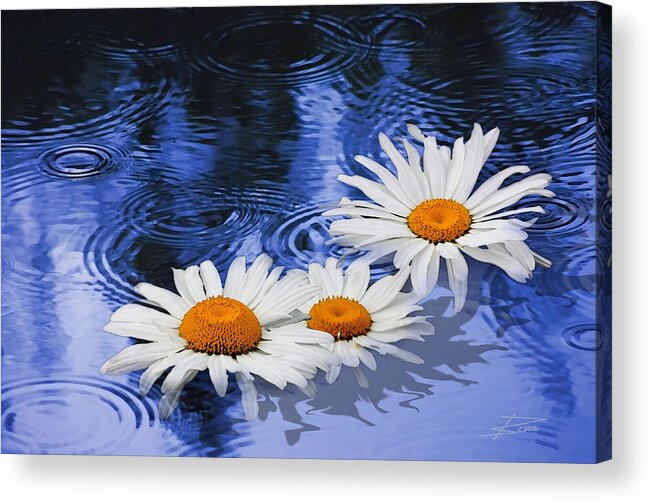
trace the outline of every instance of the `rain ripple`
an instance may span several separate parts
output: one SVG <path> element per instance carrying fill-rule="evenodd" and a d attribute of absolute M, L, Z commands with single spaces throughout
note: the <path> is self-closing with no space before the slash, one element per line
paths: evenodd
<path fill-rule="evenodd" d="M 342 265 L 348 264 L 353 260 L 364 255 L 363 251 L 348 247 L 344 247 L 328 243 L 331 238 L 328 230 L 331 224 L 337 217 L 322 217 L 322 212 L 337 205 L 329 205 L 321 207 L 315 207 L 313 203 L 307 203 L 295 210 L 287 213 L 263 236 L 265 251 L 276 259 L 277 263 L 289 267 L 299 267 L 307 270 L 310 263 L 315 262 L 323 264 L 328 257 L 333 257 L 339 260 Z M 372 267 L 371 278 L 376 279 L 394 271 L 393 267 L 389 260 L 381 260 Z"/>
<path fill-rule="evenodd" d="M 131 285 L 142 280 L 164 283 L 170 279 L 169 266 L 183 267 L 210 259 L 221 270 L 227 268 L 235 254 L 257 254 L 261 249 L 261 236 L 265 236 L 287 204 L 285 193 L 268 187 L 250 188 L 245 191 L 197 186 L 187 187 L 169 185 L 154 189 L 148 185 L 135 190 L 124 198 L 117 213 L 112 217 L 112 225 L 102 226 L 89 239 L 84 250 L 84 263 L 102 292 L 112 298 L 122 299 L 133 295 Z"/>
<path fill-rule="evenodd" d="M 562 336 L 568 345 L 576 349 L 587 351 L 596 351 L 600 349 L 604 341 L 604 335 L 603 330 L 600 326 L 593 324 L 582 324 L 580 325 L 572 326 L 564 330 Z"/>
<path fill-rule="evenodd" d="M 81 376 L 69 378 L 34 379 L 5 383 L 2 395 L 3 452 L 39 454 L 123 454 L 129 451 L 132 440 L 144 429 L 151 427 L 156 416 L 155 409 L 148 400 L 144 400 L 127 387 L 112 381 L 105 381 L 92 377 Z"/>
<path fill-rule="evenodd" d="M 59 178 L 85 178 L 100 175 L 118 169 L 123 162 L 128 157 L 129 153 L 126 149 L 92 144 L 74 144 L 57 147 L 49 150 L 42 154 L 39 165 L 44 173 Z"/>
<path fill-rule="evenodd" d="M 367 36 L 360 30 L 341 19 L 323 15 L 318 17 L 308 13 L 268 11 L 264 13 L 245 16 L 215 30 L 204 42 L 208 47 L 189 64 L 195 71 L 219 74 L 230 80 L 268 86 L 304 85 L 340 79 L 342 72 L 355 66 L 364 58 L 368 43 Z"/>

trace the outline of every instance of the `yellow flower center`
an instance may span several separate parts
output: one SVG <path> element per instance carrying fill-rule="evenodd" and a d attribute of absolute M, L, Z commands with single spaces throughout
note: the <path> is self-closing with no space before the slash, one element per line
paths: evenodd
<path fill-rule="evenodd" d="M 249 307 L 235 299 L 221 296 L 210 298 L 196 304 L 185 314 L 179 329 L 179 335 L 187 341 L 187 347 L 195 351 L 211 354 L 236 355 L 246 353 L 255 348 L 261 338 L 262 332 L 261 326 L 256 316 Z"/>
<path fill-rule="evenodd" d="M 366 308 L 356 301 L 342 297 L 329 297 L 320 301 L 313 306 L 309 312 L 310 318 L 307 323 L 309 328 L 316 330 L 330 333 L 336 340 L 349 340 L 355 337 L 366 334 L 370 329 L 372 324 L 372 320 L 370 315 Z"/>
<path fill-rule="evenodd" d="M 466 233 L 471 224 L 471 217 L 469 211 L 461 204 L 452 200 L 439 198 L 428 200 L 418 205 L 410 214 L 407 219 L 408 226 L 416 235 L 435 244 L 440 243 L 453 241 Z"/>

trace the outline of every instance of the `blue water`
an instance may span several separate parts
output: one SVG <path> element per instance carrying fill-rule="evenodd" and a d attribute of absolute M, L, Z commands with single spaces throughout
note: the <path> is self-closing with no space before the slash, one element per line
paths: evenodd
<path fill-rule="evenodd" d="M 596 356 L 608 338 L 608 297 L 597 299 L 595 289 L 607 276 L 609 216 L 605 165 L 597 174 L 597 138 L 609 132 L 596 118 L 596 6 L 591 3 L 520 4 L 2 12 L 2 451 L 7 453 L 108 454 L 589 462 L 596 458 L 597 385 L 608 394 L 607 384 L 596 379 Z M 405 136 L 407 120 L 447 142 L 470 133 L 474 121 L 503 132 L 481 178 L 512 164 L 528 164 L 534 172 L 551 172 L 556 198 L 533 200 L 548 210 L 530 234 L 530 247 L 554 261 L 551 270 L 539 269 L 526 285 L 517 284 L 495 267 L 471 262 L 468 301 L 463 311 L 453 318 L 445 277 L 425 305 L 438 330 L 428 341 L 401 344 L 425 358 L 420 366 L 382 357 L 366 391 L 347 370 L 331 387 L 319 376 L 320 391 L 314 399 L 261 384 L 261 418 L 244 422 L 236 387 L 222 400 L 215 395 L 207 375 L 201 375 L 187 387 L 178 410 L 166 422 L 157 417 L 158 387 L 143 399 L 137 394 L 137 373 L 115 377 L 98 376 L 100 364 L 131 342 L 101 331 L 113 310 L 136 297 L 131 286 L 142 280 L 172 288 L 171 267 L 184 267 L 210 258 L 222 269 L 238 254 L 268 253 L 280 264 L 298 268 L 344 251 L 326 245 L 329 220 L 319 215 L 343 196 L 358 194 L 334 179 L 340 173 L 363 173 L 351 158 L 359 153 L 378 157 L 377 132 Z M 512 415 L 536 418 L 535 427 L 512 435 L 489 436 Z M 391 269 L 383 265 L 374 271 L 376 277 Z M 604 246 L 597 247 L 597 224 Z"/>

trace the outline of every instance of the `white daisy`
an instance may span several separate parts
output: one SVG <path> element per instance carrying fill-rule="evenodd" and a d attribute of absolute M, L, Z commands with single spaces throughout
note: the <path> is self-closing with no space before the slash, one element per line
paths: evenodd
<path fill-rule="evenodd" d="M 371 262 L 393 253 L 393 263 L 399 270 L 411 266 L 411 281 L 414 291 L 421 297 L 427 296 L 437 283 L 441 257 L 446 263 L 450 287 L 454 295 L 454 313 L 461 311 L 466 299 L 468 266 L 464 255 L 499 266 L 514 280 L 523 282 L 532 276 L 536 263 L 548 267 L 552 263 L 530 249 L 525 242 L 527 235 L 525 231 L 535 220 L 525 221 L 510 217 L 525 213 L 545 213 L 541 206 L 532 206 L 507 210 L 527 195 L 554 196 L 547 188 L 551 180 L 550 175 L 542 173 L 531 175 L 502 188 L 503 181 L 512 175 L 528 173 L 531 169 L 526 166 L 509 167 L 490 177 L 473 191 L 480 171 L 497 141 L 499 130 L 495 128 L 484 135 L 480 126 L 475 124 L 471 137 L 465 144 L 462 137 L 455 141 L 453 149 L 437 146 L 436 137 L 427 137 L 416 127 L 410 124 L 409 133 L 424 146 L 423 157 L 409 141 L 403 140 L 407 160 L 385 134 L 379 134 L 380 145 L 395 167 L 397 176 L 380 164 L 364 156 L 355 156 L 356 160 L 378 178 L 379 182 L 359 176 L 338 175 L 339 180 L 361 191 L 374 202 L 341 198 L 340 207 L 326 212 L 325 216 L 344 215 L 350 218 L 333 221 L 330 228 L 334 243 L 368 250 L 367 260 Z"/>
<path fill-rule="evenodd" d="M 392 276 L 384 276 L 369 287 L 370 270 L 367 262 L 359 260 L 352 263 L 345 271 L 337 265 L 337 259 L 328 258 L 324 266 L 311 262 L 308 271 L 310 284 L 320 287 L 321 293 L 301 308 L 309 317 L 307 324 L 310 328 L 331 334 L 336 339 L 325 346 L 341 359 L 341 363 L 332 366 L 325 376 L 328 383 L 333 383 L 340 373 L 341 365 L 352 367 L 359 384 L 367 388 L 368 382 L 360 367 L 361 362 L 373 372 L 376 368 L 376 362 L 370 349 L 382 355 L 388 354 L 408 362 L 419 364 L 424 361 L 418 356 L 392 344 L 407 339 L 423 341 L 421 336 L 434 334 L 434 329 L 424 316 L 408 316 L 423 308 L 415 303 L 419 300 L 414 294 L 400 292 L 408 277 L 408 270 L 403 270 Z"/>
<path fill-rule="evenodd" d="M 240 390 L 245 417 L 250 420 L 258 416 L 258 400 L 255 379 L 259 377 L 282 389 L 290 382 L 311 396 L 316 389 L 311 381 L 319 368 L 327 372 L 339 359 L 318 344 L 333 342 L 332 336 L 308 328 L 304 317 L 295 318 L 290 315 L 300 305 L 313 297 L 320 288 L 310 285 L 306 272 L 290 271 L 281 279 L 282 267 L 271 268 L 272 260 L 266 255 L 259 255 L 247 271 L 245 257 L 237 257 L 231 264 L 223 287 L 219 273 L 210 260 L 183 270 L 173 269 L 175 286 L 180 295 L 148 283 L 139 283 L 134 289 L 155 307 L 128 304 L 115 311 L 105 329 L 112 334 L 150 341 L 128 347 L 108 360 L 101 368 L 102 373 L 122 373 L 146 368 L 140 378 L 140 393 L 145 395 L 166 370 L 171 368 L 160 387 L 163 394 L 159 408 L 161 417 L 168 417 L 178 404 L 182 388 L 200 372 L 207 369 L 218 396 L 226 395 L 229 373 L 233 373 Z"/>

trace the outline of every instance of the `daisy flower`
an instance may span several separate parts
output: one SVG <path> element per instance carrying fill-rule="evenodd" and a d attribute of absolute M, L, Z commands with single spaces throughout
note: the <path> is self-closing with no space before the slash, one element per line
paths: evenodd
<path fill-rule="evenodd" d="M 349 265 L 346 271 L 337 266 L 337 259 L 327 258 L 324 266 L 317 263 L 310 263 L 308 270 L 310 284 L 319 287 L 321 293 L 300 309 L 309 314 L 308 327 L 332 335 L 335 340 L 324 345 L 340 358 L 341 363 L 332 366 L 326 374 L 327 383 L 334 383 L 340 372 L 342 364 L 352 368 L 361 387 L 368 387 L 368 380 L 360 368 L 360 362 L 371 370 L 376 370 L 376 362 L 371 351 L 384 355 L 388 354 L 408 362 L 419 364 L 424 361 L 418 356 L 393 344 L 404 339 L 423 341 L 421 336 L 434 334 L 434 329 L 424 316 L 408 316 L 414 312 L 422 310 L 415 295 L 400 292 L 408 278 L 408 270 L 403 270 L 394 275 L 383 277 L 370 286 L 370 271 L 368 263 L 359 259 Z"/>
<path fill-rule="evenodd" d="M 112 334 L 140 339 L 149 342 L 128 347 L 108 360 L 101 368 L 101 373 L 113 374 L 145 369 L 140 378 L 140 392 L 144 396 L 164 372 L 171 368 L 161 385 L 163 395 L 159 407 L 160 417 L 167 418 L 178 404 L 182 389 L 201 371 L 207 370 L 217 394 L 222 397 L 227 393 L 228 373 L 233 374 L 241 392 L 241 398 L 246 420 L 254 419 L 258 414 L 258 399 L 255 382 L 259 377 L 282 389 L 289 383 L 294 384 L 310 396 L 316 390 L 311 380 L 319 369 L 326 371 L 339 359 L 319 344 L 332 342 L 332 336 L 308 328 L 304 317 L 295 318 L 295 307 L 314 297 L 319 288 L 311 285 L 305 271 L 289 271 L 281 280 L 282 267 L 271 268 L 272 260 L 265 254 L 258 256 L 247 271 L 245 257 L 237 257 L 230 266 L 223 287 L 219 273 L 211 261 L 206 261 L 183 270 L 173 269 L 174 283 L 180 295 L 148 283 L 139 283 L 134 289 L 154 307 L 135 304 L 124 305 L 114 312 L 104 329 Z"/>
<path fill-rule="evenodd" d="M 512 166 L 497 173 L 475 188 L 479 174 L 496 143 L 500 131 L 496 128 L 484 134 L 480 126 L 475 124 L 471 137 L 466 143 L 462 137 L 455 141 L 452 151 L 447 147 L 438 145 L 435 137 L 426 137 L 415 125 L 409 125 L 409 132 L 418 141 L 424 144 L 422 159 L 418 150 L 408 141 L 402 140 L 408 158 L 404 157 L 385 134 L 379 134 L 380 145 L 395 167 L 396 174 L 372 159 L 359 155 L 354 158 L 380 181 L 376 181 L 360 176 L 339 175 L 338 180 L 363 192 L 371 201 L 342 198 L 340 207 L 326 212 L 325 216 L 342 215 L 350 217 L 334 221 L 329 229 L 333 243 L 368 250 L 368 262 L 393 254 L 393 263 L 399 270 L 411 266 L 411 281 L 414 291 L 421 297 L 427 296 L 437 283 L 441 259 L 446 263 L 450 288 L 454 296 L 454 312 L 459 312 L 464 305 L 467 292 L 468 257 L 500 267 L 514 280 L 523 282 L 531 277 L 537 263 L 547 267 L 552 263 L 530 249 L 525 242 L 527 238 L 526 230 L 535 220 L 524 221 L 511 217 L 526 213 L 545 213 L 540 205 L 508 209 L 526 196 L 536 194 L 549 197 L 554 193 L 546 189 L 552 178 L 546 173 L 534 174 L 502 188 L 504 181 L 512 175 L 529 173 L 528 166 Z"/>

